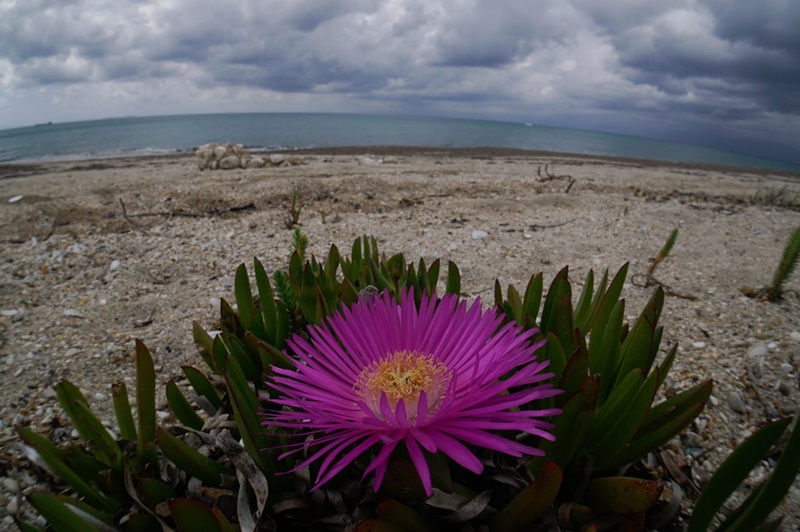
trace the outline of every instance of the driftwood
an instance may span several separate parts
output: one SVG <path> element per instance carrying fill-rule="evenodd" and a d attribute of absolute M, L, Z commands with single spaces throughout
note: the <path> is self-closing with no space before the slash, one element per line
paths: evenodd
<path fill-rule="evenodd" d="M 198 213 L 181 210 L 176 210 L 130 214 L 126 211 L 126 206 L 120 197 L 119 202 L 121 206 L 123 218 L 136 230 L 146 235 L 150 234 L 135 222 L 132 218 L 161 217 L 169 218 L 180 217 L 205 218 L 229 213 L 233 213 L 252 210 L 256 208 L 255 204 L 252 202 L 223 209 L 213 209 L 202 213 Z"/>

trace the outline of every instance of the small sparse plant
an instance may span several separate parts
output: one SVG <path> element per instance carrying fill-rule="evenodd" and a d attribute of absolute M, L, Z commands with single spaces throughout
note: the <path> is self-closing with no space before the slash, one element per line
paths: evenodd
<path fill-rule="evenodd" d="M 287 229 L 292 229 L 299 224 L 299 221 L 303 206 L 298 204 L 298 196 L 297 191 L 293 191 L 292 196 L 291 205 L 289 206 L 285 222 Z"/>
<path fill-rule="evenodd" d="M 747 198 L 747 203 L 752 205 L 794 208 L 800 207 L 800 195 L 796 192 L 790 192 L 787 185 L 776 189 L 758 190 Z"/>
<path fill-rule="evenodd" d="M 800 257 L 800 226 L 798 226 L 790 236 L 784 248 L 782 257 L 776 270 L 773 276 L 772 283 L 768 286 L 757 289 L 747 286 L 740 288 L 741 292 L 748 297 L 764 299 L 771 301 L 776 301 L 781 299 L 785 293 L 784 286 L 787 281 L 796 268 Z"/>
<path fill-rule="evenodd" d="M 648 284 L 656 284 L 653 279 L 653 275 L 658 265 L 665 260 L 671 251 L 674 245 L 678 235 L 678 228 L 674 228 L 668 237 L 664 245 L 655 258 L 653 259 L 646 275 L 648 279 Z"/>

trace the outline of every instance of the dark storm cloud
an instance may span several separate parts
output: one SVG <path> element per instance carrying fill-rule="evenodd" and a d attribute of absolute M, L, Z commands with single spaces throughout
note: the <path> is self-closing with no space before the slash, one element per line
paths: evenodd
<path fill-rule="evenodd" d="M 667 0 L 656 2 L 633 0 L 427 0 L 238 0 L 232 3 L 207 0 L 142 0 L 119 2 L 104 0 L 0 0 L 0 109 L 14 105 L 21 117 L 26 100 L 39 107 L 42 100 L 25 96 L 46 88 L 56 102 L 67 102 L 77 94 L 114 103 L 122 95 L 134 109 L 137 101 L 226 98 L 261 111 L 263 99 L 285 102 L 284 98 L 297 96 L 306 109 L 362 110 L 363 101 L 373 110 L 451 112 L 485 118 L 548 117 L 553 124 L 593 127 L 617 112 L 620 124 L 646 124 L 630 132 L 663 135 L 722 124 L 800 144 L 800 130 L 785 131 L 800 113 L 800 2 L 781 0 L 735 3 L 725 0 Z"/>

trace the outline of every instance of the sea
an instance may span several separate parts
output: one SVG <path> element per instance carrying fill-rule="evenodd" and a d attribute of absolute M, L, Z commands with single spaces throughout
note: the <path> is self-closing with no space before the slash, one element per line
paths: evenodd
<path fill-rule="evenodd" d="M 299 113 L 239 113 L 235 114 L 209 114 L 119 118 L 65 123 L 50 123 L 0 131 L 0 162 L 29 162 L 75 160 L 189 152 L 208 142 L 231 142 L 243 144 L 252 151 L 267 151 L 352 146 L 499 147 L 581 154 L 626 157 L 800 172 L 799 165 L 710 148 L 623 135 L 518 123 L 480 120 L 383 115 Z"/>

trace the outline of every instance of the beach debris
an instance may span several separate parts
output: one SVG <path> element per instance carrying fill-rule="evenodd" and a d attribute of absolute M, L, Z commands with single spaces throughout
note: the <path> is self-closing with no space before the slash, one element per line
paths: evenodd
<path fill-rule="evenodd" d="M 543 183 L 555 180 L 566 180 L 568 184 L 564 191 L 565 194 L 568 194 L 572 187 L 575 183 L 575 179 L 570 175 L 565 174 L 563 175 L 558 175 L 553 172 L 549 170 L 549 164 L 545 164 L 543 173 L 541 165 L 537 167 L 537 174 L 539 181 Z"/>
<path fill-rule="evenodd" d="M 226 143 L 208 143 L 196 149 L 195 153 L 199 170 L 222 170 L 256 168 L 262 168 L 268 166 L 277 166 L 282 167 L 299 165 L 305 163 L 301 157 L 290 157 L 283 154 L 271 154 L 267 157 L 263 156 L 253 156 L 242 144 Z"/>
<path fill-rule="evenodd" d="M 16 195 L 10 198 L 9 197 L 8 203 L 12 203 L 10 204 L 16 203 L 22 200 L 25 197 L 22 195 Z"/>

